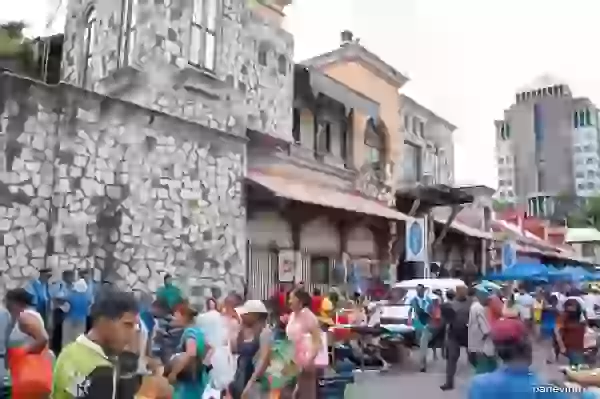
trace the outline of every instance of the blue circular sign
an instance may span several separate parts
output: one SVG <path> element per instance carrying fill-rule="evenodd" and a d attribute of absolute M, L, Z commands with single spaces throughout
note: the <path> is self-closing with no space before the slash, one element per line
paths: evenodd
<path fill-rule="evenodd" d="M 409 229 L 408 234 L 409 234 L 408 241 L 409 248 L 412 253 L 416 255 L 422 252 L 424 243 L 423 242 L 423 229 L 420 223 L 414 220 Z"/>

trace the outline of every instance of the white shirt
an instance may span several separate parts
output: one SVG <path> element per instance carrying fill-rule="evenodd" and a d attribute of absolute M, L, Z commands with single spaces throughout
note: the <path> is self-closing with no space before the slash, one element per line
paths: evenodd
<path fill-rule="evenodd" d="M 535 301 L 533 297 L 528 293 L 519 294 L 516 299 L 516 303 L 518 307 L 520 317 L 524 320 L 528 320 L 532 318 L 532 308 Z"/>

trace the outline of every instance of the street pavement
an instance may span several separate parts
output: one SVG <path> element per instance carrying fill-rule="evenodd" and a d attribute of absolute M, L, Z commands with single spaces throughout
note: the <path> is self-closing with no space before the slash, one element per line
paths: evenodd
<path fill-rule="evenodd" d="M 443 392 L 439 387 L 444 383 L 445 375 L 445 360 L 440 358 L 436 361 L 430 358 L 427 372 L 421 373 L 418 366 L 417 353 L 413 352 L 411 358 L 406 359 L 402 366 L 397 369 L 384 373 L 365 372 L 363 376 L 357 377 L 357 382 L 349 392 L 348 399 L 362 399 L 366 398 L 379 399 L 394 397 L 401 397 L 431 399 L 466 399 L 470 380 L 473 374 L 472 370 L 466 359 L 466 353 L 464 349 L 459 361 L 454 390 Z M 546 379 L 561 380 L 561 375 L 556 364 L 546 366 L 545 357 L 541 351 L 536 349 L 534 359 L 534 369 Z"/>

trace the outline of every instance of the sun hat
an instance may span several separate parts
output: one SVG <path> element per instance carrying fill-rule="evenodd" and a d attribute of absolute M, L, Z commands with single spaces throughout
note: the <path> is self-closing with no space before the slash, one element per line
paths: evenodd
<path fill-rule="evenodd" d="M 252 313 L 258 313 L 265 314 L 269 312 L 263 302 L 259 300 L 248 300 L 241 306 L 236 308 L 236 312 L 240 315 Z"/>

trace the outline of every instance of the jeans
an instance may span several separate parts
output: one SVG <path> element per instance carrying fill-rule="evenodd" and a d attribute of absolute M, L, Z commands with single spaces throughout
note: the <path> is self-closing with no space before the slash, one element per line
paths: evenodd
<path fill-rule="evenodd" d="M 426 327 L 419 331 L 419 359 L 421 368 L 425 368 L 427 363 L 427 356 L 429 347 L 429 343 L 432 335 L 430 330 Z"/>
<path fill-rule="evenodd" d="M 571 366 L 578 366 L 584 363 L 584 361 L 583 354 L 577 351 L 567 351 L 566 356 L 568 359 L 570 367 Z"/>

